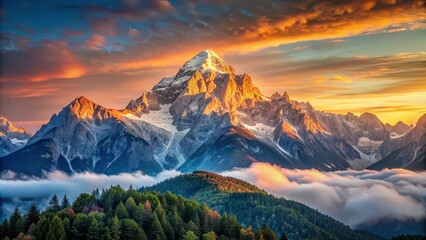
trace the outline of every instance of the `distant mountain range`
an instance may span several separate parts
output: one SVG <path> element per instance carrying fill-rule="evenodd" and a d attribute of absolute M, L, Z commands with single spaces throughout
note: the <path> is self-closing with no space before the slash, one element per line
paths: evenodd
<path fill-rule="evenodd" d="M 139 171 L 152 176 L 166 169 L 177 169 L 184 172 L 203 170 L 219 172 L 237 167 L 248 167 L 254 162 L 267 162 L 288 168 L 314 168 L 326 171 L 353 169 L 376 169 L 400 167 L 413 170 L 425 170 L 426 114 L 421 117 L 415 127 L 400 122 L 393 126 L 381 122 L 374 114 L 366 113 L 357 116 L 351 113 L 344 115 L 328 113 L 314 109 L 310 104 L 290 99 L 289 95 L 276 93 L 269 97 L 263 96 L 248 74 L 237 74 L 233 67 L 227 65 L 220 57 L 210 50 L 205 50 L 196 55 L 182 66 L 175 76 L 164 78 L 149 91 L 143 92 L 139 98 L 133 100 L 122 110 L 107 109 L 81 96 L 66 106 L 35 133 L 21 149 L 17 150 L 1 145 L 5 156 L 0 159 L 1 171 L 12 171 L 20 174 L 40 176 L 46 171 L 57 169 L 69 173 L 85 171 L 108 174 Z M 30 135 L 20 138 L 5 134 L 6 140 L 24 143 Z"/>

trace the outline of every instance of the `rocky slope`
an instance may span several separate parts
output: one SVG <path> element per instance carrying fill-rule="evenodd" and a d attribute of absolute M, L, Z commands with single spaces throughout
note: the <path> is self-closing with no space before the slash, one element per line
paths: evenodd
<path fill-rule="evenodd" d="M 0 116 L 0 157 L 4 156 L 21 148 L 25 145 L 29 138 L 30 138 L 31 134 L 24 129 L 19 127 L 16 127 L 9 121 L 4 117 Z"/>
<path fill-rule="evenodd" d="M 238 167 L 248 167 L 254 162 L 262 161 L 289 168 L 315 168 L 323 170 L 363 169 L 383 158 L 404 145 L 403 135 L 408 129 L 405 125 L 391 126 L 384 125 L 376 116 L 370 113 L 365 113 L 358 117 L 353 114 L 339 115 L 315 110 L 310 104 L 292 100 L 287 93 L 282 94 L 276 93 L 269 98 L 262 95 L 248 74 L 237 74 L 233 67 L 227 65 L 220 57 L 210 50 L 205 50 L 196 55 L 182 66 L 175 76 L 164 78 L 149 91 L 144 92 L 140 97 L 129 102 L 124 110 L 107 109 L 90 101 L 83 97 L 76 99 L 56 115 L 31 138 L 23 149 L 0 159 L 2 169 L 37 175 L 55 168 L 68 172 L 90 171 L 109 174 L 138 171 L 153 175 L 165 169 L 176 169 L 186 172 L 197 170 L 206 170 L 218 172 Z M 407 135 L 412 139 L 421 139 L 417 134 Z M 390 131 L 399 133 L 398 138 L 392 136 Z M 29 160 L 32 164 L 31 170 L 27 169 Z"/>

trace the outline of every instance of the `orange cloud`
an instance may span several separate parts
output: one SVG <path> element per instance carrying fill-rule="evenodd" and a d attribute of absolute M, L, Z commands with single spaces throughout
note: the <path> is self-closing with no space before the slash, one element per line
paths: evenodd
<path fill-rule="evenodd" d="M 247 17 L 232 11 L 226 16 L 228 21 L 214 21 L 210 18 L 202 18 L 197 11 L 191 15 L 196 22 L 190 21 L 184 24 L 179 20 L 172 17 L 168 23 L 169 27 L 163 28 L 154 27 L 146 30 L 148 38 L 140 34 L 139 30 L 127 27 L 124 31 L 135 42 L 127 46 L 124 52 L 133 54 L 117 54 L 109 59 L 106 55 L 101 65 L 93 71 L 108 72 L 115 72 L 142 69 L 154 67 L 177 66 L 197 52 L 204 49 L 213 49 L 221 54 L 226 53 L 245 53 L 293 42 L 346 37 L 355 35 L 390 31 L 389 26 L 393 29 L 418 25 L 426 18 L 426 14 L 423 10 L 424 0 L 397 1 L 365 0 L 361 1 L 321 1 L 302 3 L 298 1 L 275 5 L 270 3 L 253 2 L 244 7 L 254 16 Z M 94 33 L 104 35 L 115 35 L 120 32 L 120 21 L 103 18 L 95 18 L 90 21 Z M 138 13 L 134 4 L 122 6 L 122 10 L 109 13 L 127 20 L 145 17 Z M 155 3 L 152 7 L 166 14 L 175 9 L 166 1 L 160 4 Z M 100 47 L 102 43 L 101 38 L 95 39 L 92 35 L 93 44 L 88 44 L 94 49 Z M 193 28 L 198 22 L 203 22 L 203 27 Z M 330 40 L 334 43 L 344 42 L 342 39 Z M 155 32 L 154 36 L 149 34 Z M 299 50 L 304 47 L 294 49 Z"/>
<path fill-rule="evenodd" d="M 338 75 L 337 75 L 332 78 L 330 79 L 333 80 L 345 82 L 352 82 L 351 79 Z"/>
<path fill-rule="evenodd" d="M 32 82 L 38 82 L 56 78 L 64 79 L 77 78 L 82 76 L 85 74 L 85 70 L 83 66 L 79 64 L 75 63 L 77 64 L 72 64 L 67 66 L 63 66 L 60 68 L 55 70 L 55 71 L 43 73 L 37 74 L 39 75 L 29 76 L 28 79 Z"/>
<path fill-rule="evenodd" d="M 321 83 L 327 80 L 331 80 L 343 82 L 353 82 L 349 78 L 338 75 L 334 75 L 336 76 L 328 78 L 326 77 L 314 77 L 313 80 L 315 83 Z"/>
<path fill-rule="evenodd" d="M 2 65 L 2 82 L 13 81 L 22 81 L 39 82 L 57 78 L 59 79 L 76 78 L 86 74 L 86 69 L 82 63 L 78 59 L 76 55 L 67 48 L 67 43 L 57 41 L 59 42 L 48 42 L 41 46 L 33 46 L 27 47 L 19 51 L 9 51 L 2 53 L 4 59 L 8 59 Z"/>
<path fill-rule="evenodd" d="M 104 46 L 106 42 L 106 38 L 104 36 L 96 34 L 93 34 L 87 41 L 87 48 L 91 50 L 99 50 Z"/>
<path fill-rule="evenodd" d="M 1 91 L 5 94 L 12 95 L 10 96 L 21 98 L 27 98 L 43 96 L 47 95 L 51 95 L 59 91 L 60 90 L 59 88 L 51 87 L 39 87 L 35 88 L 22 88 L 5 91 Z"/>

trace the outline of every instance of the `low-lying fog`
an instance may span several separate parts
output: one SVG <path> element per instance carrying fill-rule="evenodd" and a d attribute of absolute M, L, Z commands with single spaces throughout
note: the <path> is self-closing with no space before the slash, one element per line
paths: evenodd
<path fill-rule="evenodd" d="M 255 163 L 250 168 L 233 170 L 221 173 L 224 175 L 239 178 L 255 185 L 274 195 L 301 202 L 326 214 L 352 227 L 373 225 L 382 221 L 418 221 L 426 218 L 426 172 L 416 172 L 400 169 L 377 171 L 364 170 L 360 171 L 347 171 L 323 172 L 316 170 L 302 170 L 286 169 L 264 163 Z M 68 176 L 60 172 L 53 172 L 48 174 L 45 179 L 10 180 L 11 174 L 3 175 L 0 181 L 1 219 L 9 215 L 17 205 L 24 211 L 35 201 L 41 208 L 45 208 L 51 195 L 57 194 L 61 199 L 64 193 L 73 201 L 81 192 L 90 192 L 96 188 L 102 189 L 118 184 L 127 189 L 131 184 L 134 188 L 152 185 L 163 180 L 181 174 L 176 171 L 166 171 L 154 177 L 138 173 L 109 176 L 100 174 L 82 173 Z"/>

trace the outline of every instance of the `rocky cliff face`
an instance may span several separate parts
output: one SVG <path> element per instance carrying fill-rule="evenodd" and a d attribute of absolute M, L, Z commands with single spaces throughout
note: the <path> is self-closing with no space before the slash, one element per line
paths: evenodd
<path fill-rule="evenodd" d="M 421 136 L 415 132 L 419 131 L 417 126 L 404 137 L 405 125 L 392 126 L 384 125 L 374 114 L 365 113 L 358 117 L 353 114 L 341 115 L 328 113 L 316 110 L 309 104 L 292 100 L 287 93 L 275 93 L 269 98 L 261 94 L 248 74 L 239 74 L 212 51 L 204 50 L 183 65 L 173 77 L 164 78 L 149 91 L 144 92 L 139 98 L 130 101 L 124 110 L 107 109 L 90 101 L 83 97 L 76 99 L 56 115 L 31 138 L 25 148 L 1 159 L 2 169 L 37 175 L 55 168 L 68 172 L 89 171 L 110 174 L 125 172 L 141 171 L 147 174 L 156 174 L 165 169 L 176 169 L 187 172 L 197 170 L 206 170 L 219 172 L 237 167 L 248 167 L 251 163 L 262 161 L 290 168 L 314 168 L 325 170 L 363 169 L 383 158 L 404 144 L 405 137 L 418 142 Z M 36 164 L 36 169 L 26 170 L 25 165 L 29 160 Z M 390 129 L 400 134 L 400 140 L 391 136 Z"/>

